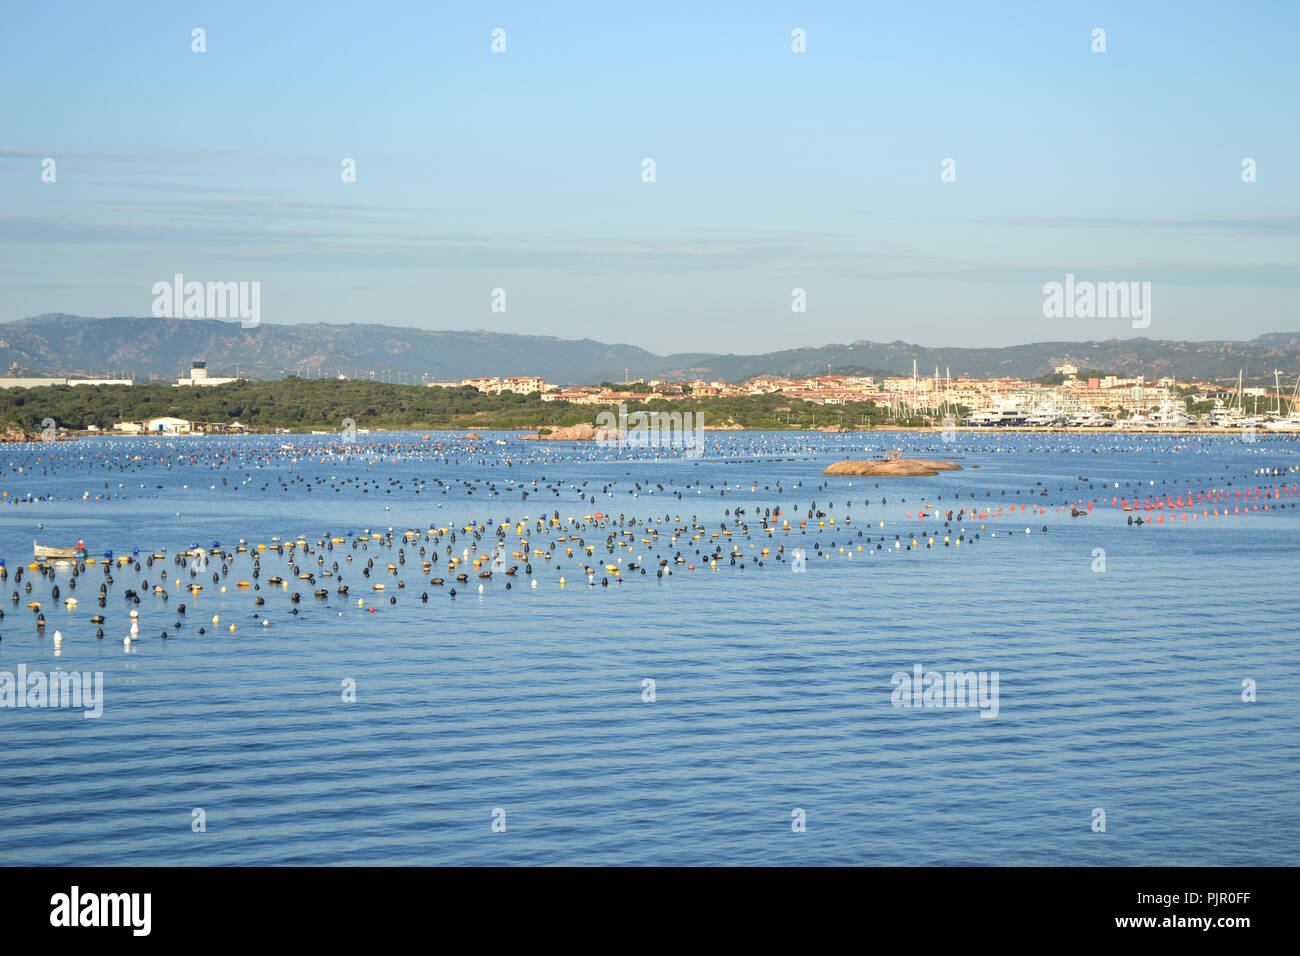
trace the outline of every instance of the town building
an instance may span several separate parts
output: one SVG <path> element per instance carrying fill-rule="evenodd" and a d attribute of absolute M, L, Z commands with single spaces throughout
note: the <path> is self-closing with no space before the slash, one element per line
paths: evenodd
<path fill-rule="evenodd" d="M 168 416 L 156 417 L 143 421 L 143 431 L 147 433 L 188 434 L 192 431 L 192 423 L 187 420 Z"/>

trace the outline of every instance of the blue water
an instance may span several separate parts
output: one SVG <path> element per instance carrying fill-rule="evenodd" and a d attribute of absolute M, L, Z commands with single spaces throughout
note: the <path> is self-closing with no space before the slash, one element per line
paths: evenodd
<path fill-rule="evenodd" d="M 73 709 L 0 709 L 5 781 L 0 790 L 0 862 L 7 864 L 1294 864 L 1300 861 L 1300 658 L 1295 629 L 1300 497 L 1253 499 L 1260 511 L 1137 527 L 1110 499 L 1149 496 L 1294 486 L 1300 442 L 1286 438 L 962 434 L 950 444 L 933 435 L 711 433 L 704 459 L 524 442 L 466 444 L 447 434 L 374 434 L 366 452 L 330 455 L 327 437 L 91 440 L 0 449 L 0 550 L 10 574 L 0 585 L 0 669 L 103 671 L 105 704 L 98 720 Z M 256 592 L 234 586 L 251 578 L 251 555 L 238 553 L 226 577 L 191 597 L 172 556 L 197 542 L 221 547 L 386 532 L 395 539 L 318 551 L 352 589 L 335 595 L 336 580 L 269 585 L 289 562 L 266 550 Z M 449 536 L 426 540 L 430 526 L 457 529 L 454 555 L 473 543 L 490 552 L 496 526 L 509 518 L 508 551 L 519 549 L 513 523 L 527 518 L 530 546 L 547 550 L 562 532 L 594 546 L 595 586 L 563 547 L 519 574 L 457 584 L 445 566 Z M 893 707 L 892 674 L 925 669 L 999 672 L 999 710 Z M 140 550 L 141 570 L 116 566 L 104 609 L 94 600 L 104 571 L 96 564 L 53 601 L 48 578 L 13 571 L 31 561 L 31 542 L 66 545 L 83 538 L 92 556 Z M 827 463 L 888 448 L 958 460 L 966 469 L 927 478 L 822 478 Z M 916 520 L 920 503 L 1005 510 L 1002 517 Z M 629 548 L 605 549 L 620 515 L 641 520 Z M 805 546 L 806 573 L 756 552 Z M 761 510 L 779 506 L 792 531 L 762 532 Z M 699 541 L 667 539 L 694 516 L 709 529 Z M 836 526 L 798 528 L 814 499 Z M 659 579 L 656 562 L 680 551 L 690 563 Z M 563 531 L 535 532 L 535 520 L 558 510 Z M 139 609 L 140 638 L 126 647 L 129 608 Z M 648 573 L 602 569 L 641 556 Z M 1091 516 L 1073 519 L 1059 507 L 1092 501 Z M 48 625 L 38 633 L 27 601 L 40 600 Z M 487 529 L 478 543 L 459 530 L 472 518 Z M 420 546 L 445 560 L 422 574 Z M 710 569 L 707 551 L 742 552 Z M 1257 701 L 1242 701 L 1244 678 L 1257 681 Z M 341 700 L 344 679 L 356 681 L 356 702 Z M 794 809 L 806 812 L 806 832 L 791 831 Z M 1095 808 L 1106 811 L 1106 832 L 1092 831 Z M 206 832 L 192 831 L 193 809 L 204 810 Z M 493 832 L 494 809 L 505 810 L 506 832 Z M 643 679 L 655 680 L 655 701 L 642 701 Z M 319 571 L 315 554 L 298 558 L 301 569 Z M 166 583 L 166 600 L 140 586 Z M 92 614 L 107 616 L 98 641 Z"/>

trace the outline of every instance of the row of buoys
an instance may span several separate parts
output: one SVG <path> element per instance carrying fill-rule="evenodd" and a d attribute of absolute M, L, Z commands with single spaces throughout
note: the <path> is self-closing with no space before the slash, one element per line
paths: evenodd
<path fill-rule="evenodd" d="M 452 579 L 463 588 L 476 574 L 481 595 L 491 581 L 503 582 L 506 590 L 513 589 L 510 579 L 522 570 L 534 591 L 541 586 L 532 564 L 553 566 L 561 588 L 585 575 L 589 586 L 619 584 L 634 576 L 663 578 L 681 570 L 738 568 L 788 560 L 788 541 L 815 535 L 810 556 L 828 562 L 835 553 L 847 560 L 870 553 L 895 553 L 969 544 L 979 540 L 1010 537 L 1009 530 L 986 532 L 986 522 L 1014 520 L 1027 514 L 1046 516 L 1051 508 L 1036 502 L 1011 502 L 946 509 L 925 500 L 934 494 L 928 490 L 919 506 L 905 514 L 929 525 L 943 520 L 945 532 L 894 534 L 894 541 L 873 541 L 877 523 L 859 521 L 851 531 L 853 501 L 808 504 L 806 516 L 796 503 L 764 508 L 743 502 L 740 507 L 726 509 L 727 519 L 713 526 L 695 514 L 657 517 L 617 516 L 595 508 L 560 519 L 560 512 L 469 521 L 435 521 L 416 529 L 329 533 L 241 543 L 232 548 L 189 548 L 170 556 L 178 566 L 200 554 L 214 565 L 209 576 L 217 594 L 226 593 L 225 578 L 235 592 L 251 592 L 254 608 L 265 609 L 268 588 L 289 592 L 291 580 L 310 582 L 314 590 L 304 592 L 326 602 L 332 593 L 345 597 L 348 587 L 340 572 L 361 573 L 376 594 L 409 587 L 404 569 L 419 571 L 435 588 Z M 103 561 L 91 558 L 73 568 L 68 590 L 89 570 L 102 568 L 110 583 L 114 572 L 123 578 L 118 592 L 136 606 L 149 595 L 166 602 L 169 590 L 188 589 L 196 603 L 204 586 L 192 569 L 187 581 L 180 572 L 171 581 L 163 570 L 164 584 L 129 579 L 169 557 L 168 551 L 134 551 L 129 555 L 106 554 Z M 1295 494 L 1295 486 L 1212 492 L 1240 509 L 1266 510 Z M 1183 493 L 1139 500 L 1164 504 L 1207 500 L 1201 495 Z M 1091 512 L 1094 501 L 1081 499 L 1068 507 L 1071 514 Z M 61 599 L 53 568 L 40 571 L 51 578 L 51 600 Z M 31 610 L 38 615 L 38 630 L 45 626 L 45 615 L 35 599 Z M 299 592 L 288 594 L 291 613 L 298 614 Z M 251 573 L 233 574 L 238 563 L 252 561 Z M 75 611 L 77 599 L 70 594 L 63 599 L 66 610 Z M 955 488 L 949 493 L 955 506 L 965 499 Z M 1041 496 L 1048 491 L 1038 482 L 1029 493 Z M 1007 491 L 988 490 L 983 497 L 1005 497 Z M 181 628 L 185 605 L 177 606 L 177 628 Z M 824 551 L 822 532 L 828 531 L 833 539 Z M 330 587 L 316 586 L 318 578 L 331 578 Z M 774 494 L 790 493 L 778 480 Z M 104 614 L 91 619 L 97 628 L 104 623 Z M 903 511 L 906 499 L 899 498 L 893 506 Z M 506 567 L 507 553 L 520 563 Z M 100 606 L 105 607 L 106 592 L 101 585 Z M 1086 488 L 1095 487 L 1086 477 L 1078 479 Z M 726 484 L 724 490 L 740 490 L 740 484 Z M 419 599 L 427 604 L 429 591 L 422 590 Z M 263 579 L 262 568 L 278 572 Z M 444 592 L 453 597 L 458 592 L 454 585 Z M 60 621 L 60 642 L 68 626 Z M 749 493 L 757 494 L 758 482 L 750 484 Z M 0 563 L 0 578 L 8 576 Z M 798 530 L 790 527 L 797 515 Z M 877 522 L 883 533 L 886 521 Z M 372 604 L 366 614 L 377 613 Z M 31 578 L 25 584 L 31 595 Z M 888 507 L 883 496 L 878 505 Z M 387 603 L 397 604 L 394 594 Z M 328 564 L 331 551 L 336 559 Z"/>
<path fill-rule="evenodd" d="M 438 560 L 438 546 L 445 540 L 448 568 L 454 571 L 462 562 L 473 561 L 475 568 L 490 558 L 484 553 L 473 555 L 480 541 L 496 543 L 491 556 L 499 561 L 507 550 L 528 564 L 523 570 L 530 578 L 530 589 L 537 590 L 541 585 L 529 562 L 534 558 L 545 563 L 554 562 L 562 589 L 569 582 L 561 564 L 569 560 L 588 577 L 588 583 L 595 587 L 598 566 L 605 574 L 599 579 L 602 586 L 621 582 L 631 573 L 642 577 L 652 570 L 658 579 L 672 575 L 674 566 L 692 572 L 700 565 L 679 550 L 667 557 L 661 548 L 676 549 L 689 542 L 706 565 L 716 571 L 726 563 L 743 569 L 749 562 L 761 565 L 768 560 L 783 561 L 786 544 L 769 544 L 775 526 L 751 529 L 739 508 L 735 517 L 712 530 L 694 515 L 688 520 L 665 515 L 661 518 L 640 519 L 619 514 L 617 519 L 600 512 L 600 522 L 591 514 L 560 520 L 559 512 L 515 523 L 471 522 L 460 527 L 472 539 L 457 557 L 452 548 L 457 533 L 435 523 L 422 531 L 348 533 L 347 538 L 326 534 L 313 543 L 305 536 L 290 540 L 240 544 L 229 551 L 216 547 L 202 553 L 220 594 L 228 593 L 221 577 L 229 575 L 235 593 L 251 593 L 254 608 L 267 606 L 261 577 L 266 561 L 283 561 L 285 571 L 264 578 L 266 587 L 288 592 L 290 577 L 306 578 L 297 565 L 315 559 L 320 574 L 331 575 L 373 548 L 388 551 L 397 548 L 396 560 L 366 559 L 363 571 L 381 568 L 395 576 L 403 566 L 417 566 L 427 574 Z M 105 576 L 98 596 L 100 607 L 106 606 L 115 571 L 120 575 L 149 574 L 145 567 L 167 559 L 167 551 L 157 551 L 144 555 L 119 556 L 125 560 L 98 562 L 93 557 L 73 566 L 66 587 L 74 589 L 79 578 L 101 565 Z M 171 560 L 182 570 L 171 583 L 190 590 L 196 602 L 202 587 L 197 581 L 194 549 L 182 549 Z M 833 550 L 846 557 L 861 554 L 874 542 L 874 551 L 884 551 L 883 534 L 878 544 L 859 530 L 856 537 L 866 543 L 839 545 L 832 540 L 830 549 L 822 553 L 820 541 L 811 542 L 819 557 L 829 561 Z M 144 593 L 165 601 L 168 593 L 161 583 L 153 584 L 145 579 L 130 587 L 121 587 L 121 595 L 138 606 Z M 937 537 L 911 534 L 906 539 L 897 534 L 889 549 L 895 551 L 938 546 Z M 956 546 L 979 539 L 979 532 L 957 534 L 943 536 L 943 546 Z M 50 577 L 51 591 L 57 595 L 59 586 L 54 579 L 68 570 L 36 565 L 40 577 Z M 585 563 L 603 542 L 611 557 L 593 566 Z M 351 540 L 351 544 L 331 566 L 324 566 L 325 554 Z M 509 549 L 505 533 L 507 527 L 528 537 L 520 538 L 516 549 Z M 637 544 L 660 550 L 654 561 L 647 561 L 636 549 Z M 251 574 L 234 575 L 238 560 L 252 560 Z M 175 608 L 177 630 L 182 629 L 186 607 L 182 603 Z M 723 548 L 720 540 L 734 536 L 748 542 L 747 550 L 738 541 Z M 514 565 L 504 571 L 507 591 L 512 587 L 508 578 L 520 569 Z M 316 588 L 313 593 L 320 600 L 331 596 L 327 588 Z M 538 533 L 552 540 L 548 548 L 539 547 Z M 417 549 L 416 560 L 408 565 L 407 547 Z M 605 533 L 605 540 L 587 541 L 584 535 Z M 96 614 L 90 621 L 97 626 L 104 624 L 106 615 Z M 348 585 L 340 580 L 335 593 L 346 596 Z M 408 581 L 399 577 L 392 585 L 399 589 L 407 588 Z M 479 571 L 480 581 L 492 580 L 493 572 Z M 382 593 L 388 585 L 375 581 L 371 589 Z M 457 583 L 468 583 L 468 573 L 455 574 Z M 428 579 L 435 587 L 444 584 L 442 576 Z M 291 606 L 299 602 L 299 593 L 288 594 Z M 29 602 L 33 611 L 40 614 L 40 601 Z M 486 534 L 491 525 L 501 529 L 498 535 Z M 129 642 L 140 641 L 138 625 Z M 184 581 L 183 568 L 189 568 L 191 581 Z M 43 613 L 38 617 L 38 630 L 45 626 Z M 705 548 L 708 541 L 718 542 L 711 552 Z M 31 578 L 21 584 L 32 593 Z M 219 616 L 213 615 L 212 627 L 220 625 Z M 167 569 L 158 572 L 165 582 L 168 578 Z M 428 601 L 427 590 L 420 595 L 422 604 Z M 133 624 L 140 611 L 131 608 Z M 621 549 L 630 549 L 626 555 L 613 553 Z M 237 628 L 232 622 L 227 629 L 233 633 Z M 762 537 L 762 548 L 754 535 Z M 14 583 L 20 583 L 21 571 Z M 481 582 L 478 591 L 486 591 Z M 396 596 L 388 603 L 397 604 Z"/>

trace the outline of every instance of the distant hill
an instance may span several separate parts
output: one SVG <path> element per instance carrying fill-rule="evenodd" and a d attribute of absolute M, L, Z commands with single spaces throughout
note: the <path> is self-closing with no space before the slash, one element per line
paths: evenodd
<path fill-rule="evenodd" d="M 125 317 L 97 318 L 50 314 L 0 324 L 0 376 L 70 376 L 124 373 L 140 379 L 179 376 L 193 360 L 205 360 L 212 375 L 272 379 L 294 374 L 310 376 L 405 376 L 407 382 L 498 375 L 537 375 L 560 385 L 622 380 L 625 368 L 635 377 L 743 380 L 762 374 L 803 377 L 820 374 L 910 374 L 915 360 L 921 375 L 950 371 L 952 375 L 1038 377 L 1065 363 L 1127 375 L 1173 375 L 1182 379 L 1235 377 L 1244 366 L 1251 381 L 1271 383 L 1275 367 L 1292 379 L 1300 370 L 1300 333 L 1273 333 L 1248 341 L 1187 342 L 1139 338 L 1078 342 L 1048 342 L 996 348 L 932 348 L 903 342 L 877 343 L 866 340 L 746 356 L 693 353 L 659 356 L 635 346 L 483 331 L 431 331 L 387 325 L 351 324 L 271 325 L 245 329 L 234 321 Z"/>
<path fill-rule="evenodd" d="M 123 317 L 100 319 L 49 313 L 0 325 L 0 376 L 54 376 L 124 372 L 142 379 L 154 375 L 174 378 L 186 372 L 192 360 L 206 360 L 210 375 L 270 379 L 301 373 L 305 376 L 368 376 L 370 372 L 403 373 L 416 384 L 426 372 L 433 381 L 497 375 L 539 375 L 561 384 L 623 379 L 625 369 L 644 370 L 664 364 L 692 364 L 700 357 L 689 353 L 661 358 L 634 346 L 605 344 L 588 339 L 577 340 L 477 331 L 433 331 L 374 324 L 263 325 L 244 330 L 237 321 Z"/>
<path fill-rule="evenodd" d="M 728 355 L 696 360 L 688 366 L 673 366 L 663 370 L 671 378 L 687 376 L 735 381 L 768 371 L 798 378 L 848 369 L 891 369 L 900 374 L 911 374 L 914 359 L 920 376 L 933 375 L 935 370 L 980 378 L 1007 376 L 1033 379 L 1051 373 L 1057 365 L 1072 364 L 1082 370 L 1096 369 L 1128 376 L 1145 375 L 1149 378 L 1172 375 L 1182 380 L 1235 378 L 1240 369 L 1246 368 L 1248 381 L 1273 383 L 1273 369 L 1279 369 L 1294 382 L 1300 371 L 1300 336 L 1279 334 L 1247 342 L 1222 341 L 1190 342 L 1139 338 L 1076 342 L 1048 342 L 996 348 L 933 348 L 897 341 L 888 344 L 865 341 L 749 356 Z"/>
<path fill-rule="evenodd" d="M 1272 347 L 1278 347 L 1293 346 L 1300 342 L 1300 332 L 1295 332 L 1291 333 L 1270 333 L 1259 336 L 1251 341 L 1252 343 Z"/>

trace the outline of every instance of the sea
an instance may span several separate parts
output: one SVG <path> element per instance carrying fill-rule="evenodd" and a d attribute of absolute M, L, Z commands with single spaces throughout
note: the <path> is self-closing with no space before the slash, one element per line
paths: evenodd
<path fill-rule="evenodd" d="M 984 432 L 708 432 L 704 451 L 522 441 L 520 433 L 378 432 L 353 436 L 107 437 L 0 447 L 0 749 L 0 865 L 1294 865 L 1300 862 L 1299 439 L 1269 436 Z M 914 477 L 824 477 L 829 463 L 891 454 L 953 461 L 961 469 Z M 36 697 L 16 679 L 101 674 L 96 706 Z M 72 546 L 81 541 L 90 562 L 32 571 L 33 545 Z"/>

